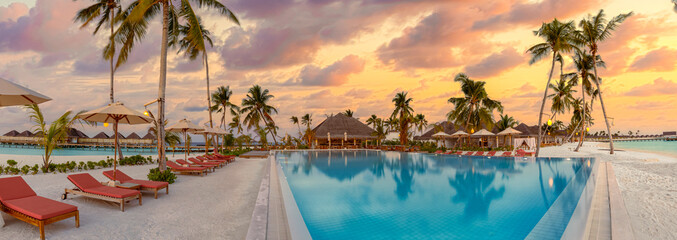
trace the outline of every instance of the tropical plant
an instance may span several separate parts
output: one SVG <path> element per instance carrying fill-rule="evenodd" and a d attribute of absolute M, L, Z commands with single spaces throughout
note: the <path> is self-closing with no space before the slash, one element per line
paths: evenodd
<path fill-rule="evenodd" d="M 228 126 L 226 123 L 226 114 L 229 110 L 232 115 L 237 115 L 240 109 L 239 107 L 231 102 L 230 99 L 233 93 L 228 86 L 220 86 L 213 94 L 212 92 L 211 100 L 213 104 L 210 111 L 215 111 L 222 114 L 220 125 L 226 130 Z"/>
<path fill-rule="evenodd" d="M 161 171 L 157 168 L 152 168 L 147 176 L 149 180 L 153 181 L 157 181 L 166 182 L 170 184 L 174 183 L 177 177 L 174 173 L 169 170 Z"/>
<path fill-rule="evenodd" d="M 581 95 L 582 105 L 587 105 L 586 99 L 586 95 L 590 96 L 593 100 L 598 93 L 599 92 L 592 87 L 592 79 L 595 78 L 593 73 L 590 71 L 593 70 L 593 66 L 596 65 L 604 67 L 605 65 L 600 56 L 596 56 L 594 57 L 586 51 L 576 50 L 573 59 L 574 66 L 576 67 L 577 72 L 565 74 L 565 78 L 569 78 L 569 84 L 575 86 L 579 84 L 581 85 Z M 579 108 L 584 112 L 581 114 L 586 114 L 587 108 Z M 582 145 L 582 140 L 578 145 L 575 151 L 577 151 Z M 586 127 L 584 122 L 581 129 L 585 129 Z"/>
<path fill-rule="evenodd" d="M 499 131 L 502 131 L 509 128 L 513 128 L 520 124 L 519 123 L 519 122 L 514 119 L 513 117 L 506 114 L 504 115 L 500 115 L 500 119 L 496 122 L 496 126 Z"/>
<path fill-rule="evenodd" d="M 538 30 L 534 31 L 534 35 L 538 36 L 544 40 L 544 42 L 536 44 L 527 50 L 527 52 L 531 53 L 532 57 L 529 63 L 533 64 L 546 57 L 552 52 L 552 62 L 542 101 L 538 119 L 538 126 L 542 125 L 543 110 L 544 110 L 546 99 L 548 95 L 548 91 L 552 77 L 557 56 L 561 53 L 568 53 L 577 49 L 577 43 L 575 35 L 575 27 L 573 22 L 561 22 L 555 18 L 551 23 L 543 23 Z M 535 156 L 538 157 L 540 150 L 542 132 L 540 128 L 537 140 Z"/>
<path fill-rule="evenodd" d="M 296 116 L 292 116 L 291 115 L 290 120 L 293 123 L 291 124 L 296 124 L 298 129 L 300 139 L 301 138 L 303 137 L 302 134 L 300 127 L 300 122 L 298 117 Z"/>
<path fill-rule="evenodd" d="M 383 140 L 384 140 L 388 132 L 385 126 L 385 122 L 382 119 L 378 118 L 377 118 L 374 123 L 374 129 L 375 131 L 371 134 L 376 137 L 378 147 L 379 145 L 380 147 Z"/>
<path fill-rule="evenodd" d="M 396 94 L 396 95 L 392 100 L 395 106 L 395 108 L 391 116 L 391 118 L 397 117 L 399 115 L 399 135 L 401 145 L 406 145 L 408 141 L 408 136 L 409 124 L 412 120 L 414 111 L 410 104 L 414 100 L 407 97 L 408 92 L 401 92 Z"/>
<path fill-rule="evenodd" d="M 261 143 L 263 147 L 267 147 L 268 145 L 267 134 L 268 134 L 264 128 L 262 128 L 258 127 L 255 132 L 259 138 L 259 143 Z"/>
<path fill-rule="evenodd" d="M 312 144 L 312 140 L 314 136 L 314 135 L 311 129 L 312 121 L 312 114 L 310 114 L 306 113 L 303 117 L 302 115 L 301 122 L 302 124 L 306 125 L 307 129 L 306 130 L 305 138 L 307 138 L 308 143 L 307 141 L 308 146 L 311 146 Z"/>
<path fill-rule="evenodd" d="M 454 79 L 455 82 L 461 82 L 461 89 L 464 95 L 463 97 L 451 97 L 447 101 L 455 106 L 447 115 L 448 120 L 459 126 L 464 126 L 467 132 L 469 129 L 473 130 L 481 128 L 483 125 L 492 130 L 494 124 L 493 111 L 498 110 L 501 114 L 503 111 L 503 107 L 500 101 L 491 99 L 486 91 L 484 81 L 475 81 L 471 79 L 466 75 L 460 72 Z"/>
<path fill-rule="evenodd" d="M 59 143 L 63 141 L 67 140 L 69 130 L 76 120 L 76 117 L 84 111 L 78 113 L 73 116 L 71 111 L 67 111 L 56 120 L 48 125 L 41 110 L 36 103 L 31 105 L 26 105 L 25 108 L 29 113 L 29 119 L 35 124 L 33 128 L 33 133 L 39 137 L 38 143 L 43 146 L 44 150 L 43 161 L 43 169 L 47 170 L 51 162 L 51 156 L 54 149 L 59 148 Z"/>
<path fill-rule="evenodd" d="M 179 31 L 179 17 L 189 22 L 197 22 L 191 3 L 197 4 L 200 7 L 206 7 L 212 9 L 216 9 L 220 14 L 225 16 L 230 20 L 239 25 L 239 21 L 230 9 L 216 0 L 181 0 L 178 10 L 171 0 L 134 0 L 129 7 L 118 16 L 122 22 L 115 34 L 115 41 L 122 44 L 117 62 L 116 67 L 126 61 L 136 42 L 144 38 L 147 32 L 150 21 L 161 12 L 162 14 L 162 35 L 160 56 L 159 87 L 157 102 L 158 102 L 158 122 L 164 122 L 165 116 L 165 101 L 167 66 L 167 53 L 169 45 L 178 41 Z M 161 171 L 166 170 L 164 144 L 164 138 L 165 132 L 163 128 L 158 130 L 158 149 L 159 167 Z"/>
<path fill-rule="evenodd" d="M 597 15 L 593 16 L 589 15 L 587 18 L 580 21 L 578 26 L 582 29 L 577 36 L 581 39 L 583 43 L 588 49 L 592 56 L 597 56 L 598 50 L 598 43 L 608 39 L 611 37 L 612 33 L 622 22 L 633 14 L 633 11 L 625 14 L 620 14 L 613 18 L 607 21 L 603 10 L 600 10 Z M 595 77 L 593 82 L 595 83 L 597 88 L 604 118 L 608 132 L 611 132 L 610 126 L 602 96 L 602 92 L 600 86 L 601 82 L 597 70 L 597 65 L 593 64 L 594 75 Z M 610 154 L 614 153 L 613 137 L 609 134 Z"/>
<path fill-rule="evenodd" d="M 372 114 L 366 121 L 366 124 L 369 126 L 375 127 L 375 126 L 377 119 L 379 119 L 376 115 Z"/>
<path fill-rule="evenodd" d="M 419 134 L 423 134 L 423 130 L 428 126 L 428 122 L 425 118 L 425 115 L 421 114 L 416 114 L 413 119 L 413 122 L 415 126 L 416 130 L 418 130 Z"/>
<path fill-rule="evenodd" d="M 349 117 L 353 117 L 354 112 L 352 110 L 348 109 L 346 111 L 345 109 L 344 115 L 348 116 Z"/>
<path fill-rule="evenodd" d="M 260 121 L 264 121 L 264 126 L 269 126 L 269 124 L 275 125 L 271 115 L 278 112 L 276 108 L 269 105 L 269 102 L 274 96 L 270 94 L 268 89 L 262 89 L 259 85 L 255 85 L 250 88 L 246 97 L 242 101 L 242 106 L 241 111 L 245 116 L 243 122 L 247 127 L 249 129 L 256 127 L 257 131 L 261 129 L 266 129 L 260 127 Z M 277 145 L 276 137 L 271 131 L 272 136 L 275 143 Z"/>

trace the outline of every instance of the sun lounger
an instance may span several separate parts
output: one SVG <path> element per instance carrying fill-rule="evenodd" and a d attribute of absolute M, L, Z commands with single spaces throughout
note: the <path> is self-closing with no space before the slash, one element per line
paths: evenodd
<path fill-rule="evenodd" d="M 227 163 L 230 161 L 226 160 L 214 160 L 207 158 L 203 156 L 197 156 L 196 158 L 202 161 L 207 162 L 214 162 L 223 163 Z"/>
<path fill-rule="evenodd" d="M 178 165 L 178 164 L 171 161 L 166 161 L 167 165 L 171 170 L 172 172 L 183 173 L 196 173 L 202 176 L 207 173 L 208 169 L 203 167 L 186 167 Z"/>
<path fill-rule="evenodd" d="M 475 153 L 474 156 L 483 156 L 484 154 L 484 152 L 483 151 L 479 151 Z"/>
<path fill-rule="evenodd" d="M 82 195 L 83 196 L 118 203 L 120 204 L 121 210 L 124 213 L 125 202 L 135 199 L 139 199 L 139 205 L 142 205 L 142 196 L 140 191 L 107 186 L 103 185 L 89 174 L 87 173 L 83 173 L 79 174 L 73 174 L 66 177 L 78 188 L 70 189 L 66 189 L 62 199 L 66 199 L 68 194 Z"/>
<path fill-rule="evenodd" d="M 212 165 L 206 165 L 202 164 L 190 163 L 182 159 L 179 159 L 175 160 L 177 163 L 183 165 L 181 166 L 196 167 L 202 167 L 206 168 L 212 172 L 214 172 L 216 166 Z"/>
<path fill-rule="evenodd" d="M 510 151 L 505 151 L 507 152 L 502 152 L 504 153 L 500 156 L 505 157 L 512 157 L 513 155 L 514 154 Z"/>
<path fill-rule="evenodd" d="M 76 206 L 71 205 L 38 196 L 26 182 L 20 176 L 14 177 L 0 178 L 0 210 L 22 221 L 38 227 L 40 232 L 40 238 L 45 239 L 44 227 L 49 224 L 74 217 L 76 228 L 79 227 L 79 212 Z M 2 234 L 6 237 L 10 237 L 9 236 Z"/>
<path fill-rule="evenodd" d="M 194 164 L 196 164 L 205 166 L 216 167 L 221 167 L 223 164 L 227 164 L 224 162 L 209 162 L 201 161 L 197 159 L 191 157 L 191 158 L 187 159 Z"/>
<path fill-rule="evenodd" d="M 445 151 L 440 150 L 438 150 L 434 153 L 436 154 L 440 154 L 444 152 Z"/>
<path fill-rule="evenodd" d="M 141 186 L 141 190 L 153 191 L 155 199 L 157 199 L 157 195 L 158 191 L 162 189 L 166 189 L 166 194 L 170 193 L 169 192 L 169 183 L 165 182 L 158 181 L 140 180 L 134 179 L 117 169 L 116 176 L 116 180 L 122 183 L 129 183 L 138 184 Z M 113 170 L 112 170 L 102 172 L 107 177 L 112 180 L 113 178 Z"/>
<path fill-rule="evenodd" d="M 472 152 L 468 152 L 463 155 L 469 156 L 472 156 L 474 152 L 470 151 Z"/>
<path fill-rule="evenodd" d="M 214 161 L 227 161 L 229 163 L 235 160 L 233 159 L 235 158 L 225 157 L 220 157 L 213 155 L 204 155 L 205 158 Z"/>
<path fill-rule="evenodd" d="M 216 153 L 214 155 L 221 158 L 221 159 L 225 159 L 234 161 L 236 156 L 232 155 L 223 155 Z"/>
<path fill-rule="evenodd" d="M 496 153 L 496 151 L 489 151 L 486 156 L 494 156 Z"/>
<path fill-rule="evenodd" d="M 454 152 L 450 150 L 448 151 L 447 151 L 443 154 L 448 154 L 446 155 L 451 154 Z"/>

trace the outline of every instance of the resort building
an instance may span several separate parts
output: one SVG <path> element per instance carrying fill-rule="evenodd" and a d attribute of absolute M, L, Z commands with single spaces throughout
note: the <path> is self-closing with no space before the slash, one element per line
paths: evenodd
<path fill-rule="evenodd" d="M 355 118 L 346 116 L 342 113 L 338 113 L 338 114 L 330 116 L 319 124 L 312 130 L 314 134 L 315 142 L 313 143 L 315 148 L 326 148 L 330 146 L 333 148 L 356 148 L 364 145 L 365 142 L 369 140 L 376 140 L 376 137 L 372 135 L 375 131 L 370 127 Z"/>

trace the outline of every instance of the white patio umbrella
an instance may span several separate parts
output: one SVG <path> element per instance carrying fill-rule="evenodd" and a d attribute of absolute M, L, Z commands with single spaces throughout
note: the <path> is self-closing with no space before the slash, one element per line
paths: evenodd
<path fill-rule="evenodd" d="M 460 142 L 461 138 L 465 136 L 469 136 L 469 134 L 461 130 L 460 130 L 456 132 L 451 135 L 452 139 L 453 137 L 457 137 L 459 138 L 457 142 L 458 143 Z"/>
<path fill-rule="evenodd" d="M 506 136 L 511 138 L 511 141 L 506 141 L 506 143 L 512 143 L 513 135 L 518 135 L 523 133 L 511 127 L 510 127 L 496 134 L 499 135 Z"/>
<path fill-rule="evenodd" d="M 24 87 L 16 84 L 7 80 L 0 78 L 0 107 L 9 106 L 26 105 L 35 104 L 39 104 L 51 100 L 51 98 Z"/>
<path fill-rule="evenodd" d="M 433 138 L 441 138 L 450 137 L 452 136 L 444 132 L 439 132 L 432 135 Z"/>
<path fill-rule="evenodd" d="M 175 132 L 180 132 L 184 134 L 184 143 L 187 142 L 187 134 L 190 133 L 197 133 L 201 132 L 205 130 L 205 128 L 199 126 L 194 124 L 188 120 L 186 119 L 182 119 L 177 123 L 165 129 L 166 131 Z M 187 159 L 187 151 L 190 146 L 186 147 L 184 150 L 185 159 Z"/>
<path fill-rule="evenodd" d="M 101 108 L 86 112 L 76 117 L 89 122 L 114 123 L 115 137 L 114 168 L 113 181 L 117 180 L 116 179 L 117 153 L 118 149 L 118 124 L 120 123 L 133 125 L 136 124 L 147 124 L 152 122 L 152 119 L 139 112 L 126 107 L 123 103 L 115 102 Z"/>
<path fill-rule="evenodd" d="M 473 137 L 478 137 L 480 138 L 480 142 L 483 137 L 487 137 L 487 143 L 488 141 L 488 137 L 493 136 L 495 136 L 495 134 L 485 129 L 482 129 L 478 131 L 471 135 Z"/>

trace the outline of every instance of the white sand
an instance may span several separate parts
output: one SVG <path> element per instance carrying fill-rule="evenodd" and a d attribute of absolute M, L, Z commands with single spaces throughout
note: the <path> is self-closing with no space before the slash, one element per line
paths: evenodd
<path fill-rule="evenodd" d="M 568 144 L 563 146 L 543 148 L 541 157 L 567 157 L 586 156 L 595 157 L 599 160 L 612 162 L 620 189 L 630 218 L 636 239 L 677 239 L 677 232 L 673 231 L 677 228 L 677 184 L 677 158 L 667 155 L 663 155 L 645 152 L 617 151 L 612 155 L 601 149 L 608 149 L 608 143 L 603 147 L 597 143 L 585 143 L 578 153 L 572 151 L 574 144 Z"/>
<path fill-rule="evenodd" d="M 238 159 L 234 162 L 203 177 L 192 175 L 179 175 L 176 182 L 170 185 L 170 194 L 158 193 L 158 199 L 154 199 L 152 193 L 143 193 L 143 205 L 139 206 L 136 200 L 125 205 L 125 212 L 120 211 L 119 205 L 89 198 L 71 195 L 63 202 L 77 206 L 80 211 L 81 228 L 75 228 L 73 218 L 48 225 L 45 230 L 47 239 L 241 239 L 245 238 L 262 176 L 267 162 L 265 159 Z M 23 176 L 29 185 L 41 196 L 60 201 L 64 188 L 74 187 L 66 178 L 67 174 L 40 174 L 33 176 Z M 39 239 L 38 228 L 2 213 L 6 225 L 0 231 L 0 239 Z M 118 168 L 134 178 L 145 179 L 149 169 L 156 165 L 126 166 Z M 86 171 L 100 181 L 108 180 L 102 173 L 103 169 Z"/>

